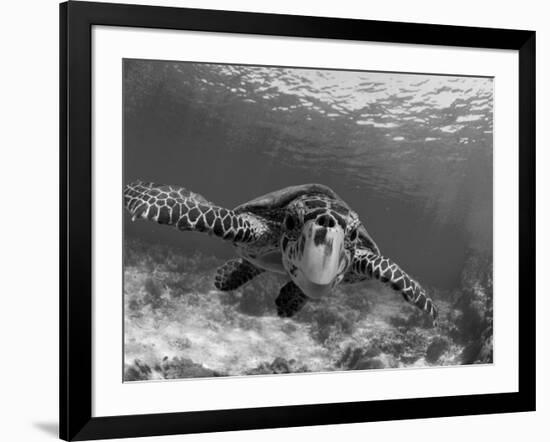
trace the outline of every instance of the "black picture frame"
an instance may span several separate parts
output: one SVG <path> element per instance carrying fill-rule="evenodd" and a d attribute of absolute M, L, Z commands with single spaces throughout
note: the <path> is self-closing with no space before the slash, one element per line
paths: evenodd
<path fill-rule="evenodd" d="M 60 437 L 65 440 L 83 440 L 314 425 L 527 411 L 535 411 L 535 31 L 530 31 L 361 20 L 251 13 L 69 1 L 60 5 L 60 356 Z M 519 392 L 505 393 L 257 408 L 122 416 L 92 417 L 92 136 L 91 31 L 93 25 L 168 29 L 350 40 L 516 50 L 519 55 L 519 293 Z"/>

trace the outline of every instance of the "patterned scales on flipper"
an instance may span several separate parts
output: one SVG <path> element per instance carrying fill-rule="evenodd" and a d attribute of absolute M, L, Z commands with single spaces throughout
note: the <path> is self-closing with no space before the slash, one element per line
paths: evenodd
<path fill-rule="evenodd" d="M 344 279 L 344 282 L 355 282 L 367 279 L 374 278 L 389 286 L 394 290 L 400 293 L 406 301 L 426 312 L 431 316 L 435 325 L 437 324 L 438 312 L 436 306 L 419 283 L 412 278 L 393 261 L 383 256 L 378 255 L 370 250 L 357 248 L 355 254 L 351 267 Z"/>
<path fill-rule="evenodd" d="M 308 299 L 306 295 L 302 291 L 294 282 L 291 281 L 282 287 L 278 296 L 275 301 L 277 308 L 277 316 L 290 318 L 300 311 L 307 301 Z"/>
<path fill-rule="evenodd" d="M 146 183 L 137 181 L 127 185 L 124 190 L 125 206 L 130 213 L 133 219 L 143 219 L 161 224 L 173 226 L 180 230 L 204 232 L 232 242 L 245 244 L 257 241 L 268 228 L 259 218 L 246 214 L 237 214 L 232 210 L 225 209 L 210 202 L 200 195 L 179 186 Z"/>
<path fill-rule="evenodd" d="M 260 274 L 264 272 L 264 270 L 257 267 L 245 260 L 241 259 L 234 259 L 228 261 L 220 267 L 218 268 L 215 280 L 215 287 L 222 291 L 227 291 L 234 290 L 242 286 Z"/>

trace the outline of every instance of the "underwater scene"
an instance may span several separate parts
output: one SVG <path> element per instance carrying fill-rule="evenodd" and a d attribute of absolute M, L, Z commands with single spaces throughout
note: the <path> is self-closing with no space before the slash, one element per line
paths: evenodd
<path fill-rule="evenodd" d="M 396 263 L 422 287 L 439 311 L 436 326 L 428 313 L 409 302 L 381 276 L 348 284 L 346 278 L 324 297 L 309 301 L 288 318 L 278 314 L 278 294 L 292 278 L 283 272 L 264 271 L 232 290 L 219 290 L 217 269 L 238 256 L 231 240 L 209 231 L 181 231 L 162 220 L 159 212 L 152 223 L 124 210 L 124 382 L 205 377 L 488 364 L 493 362 L 493 292 L 492 288 L 493 188 L 493 78 L 200 63 L 128 59 L 123 60 L 123 120 L 124 184 L 140 181 L 182 187 L 205 198 L 189 194 L 199 202 L 229 209 L 288 186 L 317 183 L 330 187 L 358 216 L 382 255 Z M 275 222 L 265 227 L 276 240 L 280 232 Z M 287 223 L 283 209 L 277 223 Z"/>

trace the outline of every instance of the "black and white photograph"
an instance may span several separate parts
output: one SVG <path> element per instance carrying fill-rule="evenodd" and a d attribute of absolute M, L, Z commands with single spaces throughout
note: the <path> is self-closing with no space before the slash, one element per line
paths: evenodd
<path fill-rule="evenodd" d="M 123 225 L 124 382 L 359 370 L 392 370 L 493 363 L 493 77 L 422 73 L 336 70 L 307 67 L 203 63 L 185 60 L 126 59 L 122 60 L 123 122 Z"/>

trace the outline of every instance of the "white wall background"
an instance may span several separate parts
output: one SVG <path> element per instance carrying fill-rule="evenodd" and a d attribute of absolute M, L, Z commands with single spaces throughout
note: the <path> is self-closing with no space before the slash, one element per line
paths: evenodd
<path fill-rule="evenodd" d="M 56 0 L 27 0 L 23 2 L 4 2 L 1 7 L 0 46 L 0 188 L 2 192 L 0 215 L 0 423 L 0 441 L 34 441 L 53 440 L 57 437 L 58 377 L 58 95 L 58 9 Z M 131 3 L 137 3 L 251 11 L 479 26 L 530 29 L 537 30 L 537 95 L 538 195 L 537 199 L 538 275 L 538 409 L 536 413 L 468 417 L 239 432 L 152 438 L 144 440 L 159 441 L 181 440 L 190 442 L 229 441 L 358 440 L 456 441 L 471 440 L 547 440 L 550 415 L 548 368 L 550 364 L 549 340 L 550 328 L 545 312 L 550 311 L 550 304 L 544 278 L 550 263 L 547 250 L 550 235 L 545 228 L 550 224 L 550 175 L 546 169 L 550 162 L 548 126 L 550 111 L 545 102 L 549 98 L 550 58 L 550 16 L 543 1 L 463 0 L 455 2 L 428 0 L 390 0 L 373 2 L 313 0 L 280 0 L 260 3 L 252 0 L 218 0 L 156 1 L 144 2 L 136 0 Z"/>

